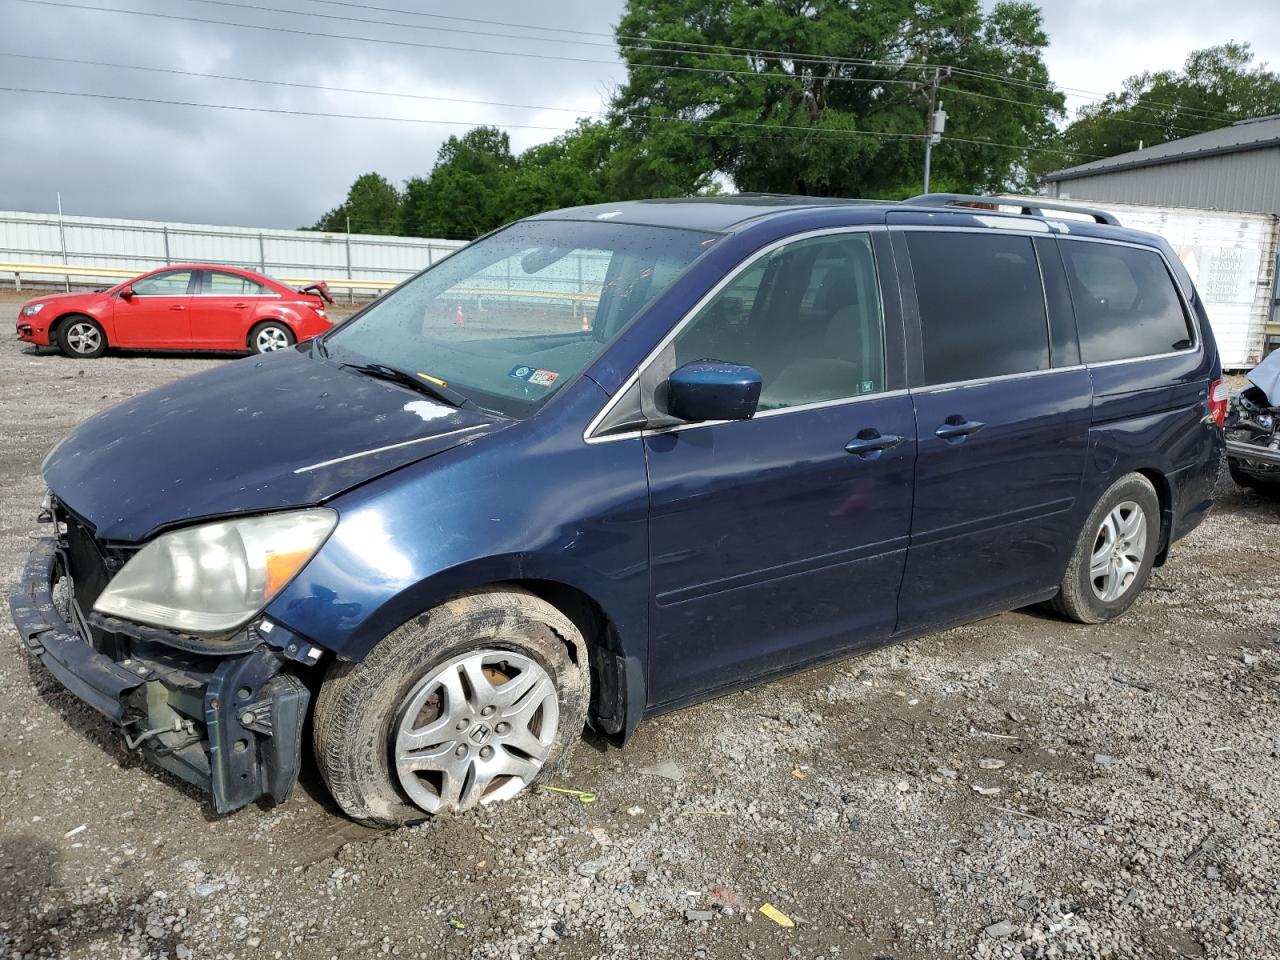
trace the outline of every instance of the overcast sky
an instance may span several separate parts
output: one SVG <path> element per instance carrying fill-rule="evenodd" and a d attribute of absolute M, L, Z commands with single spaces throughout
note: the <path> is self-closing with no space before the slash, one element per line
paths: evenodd
<path fill-rule="evenodd" d="M 0 209 L 53 212 L 59 190 L 68 214 L 271 227 L 306 225 L 340 201 L 354 176 L 374 169 L 398 183 L 429 170 L 442 139 L 482 122 L 506 126 L 517 151 L 571 126 L 576 115 L 597 111 L 624 73 L 608 38 L 623 0 L 559 0 L 554 5 L 514 1 L 318 0 L 0 0 L 0 87 L 87 92 L 102 95 L 263 107 L 331 116 L 278 115 L 0 90 L 0 107 L 10 139 L 0 154 Z M 1280 3 L 1268 0 L 1044 0 L 1050 74 L 1059 86 L 1109 91 L 1134 71 L 1178 67 L 1189 50 L 1232 39 L 1251 41 L 1259 58 L 1280 66 Z M 350 93 L 88 65 L 82 60 L 302 84 L 513 104 L 508 106 Z M 531 42 L 476 33 L 532 33 L 500 21 L 586 31 L 572 43 Z M 373 43 L 182 20 L 192 18 L 382 39 Z M 365 9 L 373 6 L 473 18 L 483 23 L 451 21 Z M 408 123 L 334 118 L 332 114 L 379 115 L 455 123 Z M 548 54 L 598 63 L 483 53 L 477 50 Z M 350 18 L 385 19 L 415 26 L 388 26 L 350 22 Z M 170 19 L 105 12 L 106 7 L 164 14 Z M 19 59 L 13 53 L 82 62 Z"/>

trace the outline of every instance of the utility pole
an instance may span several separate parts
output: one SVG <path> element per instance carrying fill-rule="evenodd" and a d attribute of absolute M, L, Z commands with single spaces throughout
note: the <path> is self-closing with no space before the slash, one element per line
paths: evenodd
<path fill-rule="evenodd" d="M 62 204 L 60 190 L 57 194 L 58 223 L 62 260 L 64 266 L 69 266 Z M 69 274 L 64 275 L 64 288 L 69 293 L 71 288 Z"/>
<path fill-rule="evenodd" d="M 917 88 L 927 90 L 929 99 L 929 106 L 924 163 L 923 193 L 929 193 L 931 173 L 931 155 L 933 146 L 941 141 L 944 130 L 947 116 L 937 98 L 938 91 L 942 80 L 950 76 L 951 68 L 939 68 L 935 67 L 931 78 Z"/>

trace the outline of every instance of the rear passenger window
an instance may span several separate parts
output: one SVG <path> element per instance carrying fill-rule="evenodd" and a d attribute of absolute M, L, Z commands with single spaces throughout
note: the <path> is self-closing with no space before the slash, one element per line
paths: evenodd
<path fill-rule="evenodd" d="M 1164 260 L 1155 252 L 1113 244 L 1060 240 L 1077 319 L 1082 357 L 1086 363 L 1157 355 L 1190 348 L 1193 344 L 1187 318 Z"/>
<path fill-rule="evenodd" d="M 1049 335 L 1041 277 L 1032 242 L 1028 237 L 962 232 L 946 233 L 910 232 L 907 237 L 921 320 L 925 384 L 931 385 L 988 378 L 1045 369 L 1050 367 Z"/>
<path fill-rule="evenodd" d="M 681 330 L 673 342 L 676 366 L 697 360 L 710 359 L 749 365 L 762 374 L 761 411 L 874 394 L 884 389 L 883 320 L 874 256 L 869 234 L 858 232 L 806 239 L 781 247 L 736 277 Z"/>
<path fill-rule="evenodd" d="M 207 275 L 205 294 L 216 296 L 257 296 L 265 294 L 266 290 L 258 283 L 242 275 L 219 271 L 209 271 Z"/>

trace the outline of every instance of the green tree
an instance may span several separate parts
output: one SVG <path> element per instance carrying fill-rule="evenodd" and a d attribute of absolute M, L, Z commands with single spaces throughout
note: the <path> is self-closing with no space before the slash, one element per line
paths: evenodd
<path fill-rule="evenodd" d="M 384 177 L 376 173 L 367 173 L 358 177 L 349 190 L 345 202 L 324 214 L 317 222 L 314 229 L 330 232 L 346 232 L 389 235 L 399 234 L 401 227 L 400 219 L 401 197 L 394 185 Z"/>
<path fill-rule="evenodd" d="M 505 185 L 501 198 L 504 220 L 513 220 L 556 208 L 606 202 L 620 198 L 612 185 L 611 160 L 618 141 L 617 131 L 605 123 L 583 120 L 574 129 L 546 143 L 532 146 L 519 156 L 512 175 Z"/>
<path fill-rule="evenodd" d="M 403 214 L 404 225 L 408 234 L 420 236 L 470 239 L 510 219 L 503 210 L 502 195 L 515 169 L 516 162 L 511 152 L 508 134 L 493 126 L 475 127 L 461 137 L 452 136 L 439 148 L 435 166 L 427 177 L 412 178 L 406 183 Z"/>
<path fill-rule="evenodd" d="M 1119 92 L 1109 94 L 1103 101 L 1082 107 L 1060 138 L 1063 150 L 1096 156 L 1111 156 L 1221 127 L 1236 119 L 1280 113 L 1280 74 L 1266 70 L 1266 64 L 1254 64 L 1254 55 L 1248 44 L 1232 42 L 1191 52 L 1181 71 L 1144 72 L 1127 78 Z M 1038 162 L 1039 170 L 1055 169 L 1068 164 Z"/>
<path fill-rule="evenodd" d="M 1030 152 L 1043 147 L 1055 136 L 1054 118 L 1063 114 L 1063 96 L 1037 85 L 1049 82 L 1042 55 L 1047 42 L 1038 8 L 1027 2 L 999 2 L 986 14 L 977 0 L 718 0 L 631 0 L 617 30 L 629 77 L 613 101 L 614 122 L 623 136 L 614 161 L 613 182 L 627 194 L 689 194 L 710 188 L 718 174 L 729 178 L 739 190 L 889 198 L 919 192 L 927 103 L 918 85 L 929 73 L 921 64 L 951 66 L 955 72 L 943 81 L 940 96 L 949 115 L 947 136 L 976 142 L 946 141 L 934 153 L 934 187 L 981 191 L 1024 185 Z M 973 76 L 978 71 L 1010 78 L 1006 81 Z M 805 56 L 769 56 L 783 50 Z M 676 50 L 663 41 L 687 45 Z"/>

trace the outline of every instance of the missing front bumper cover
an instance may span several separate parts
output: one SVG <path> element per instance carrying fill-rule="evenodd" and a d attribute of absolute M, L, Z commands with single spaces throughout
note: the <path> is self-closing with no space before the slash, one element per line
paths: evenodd
<path fill-rule="evenodd" d="M 162 642 L 171 638 L 149 628 L 121 630 L 112 647 L 119 659 L 95 649 L 69 624 L 54 601 L 53 589 L 60 565 L 56 540 L 48 538 L 37 541 L 18 584 L 9 592 L 12 617 L 26 646 L 70 692 L 112 720 L 152 762 L 211 794 L 216 812 L 227 813 L 263 797 L 282 803 L 295 785 L 301 760 L 301 734 L 310 692 L 297 676 L 283 669 L 291 661 L 315 663 L 317 650 L 276 624 L 266 631 L 254 630 L 236 643 L 202 653 L 184 645 Z M 123 626 L 121 621 L 96 627 Z"/>

